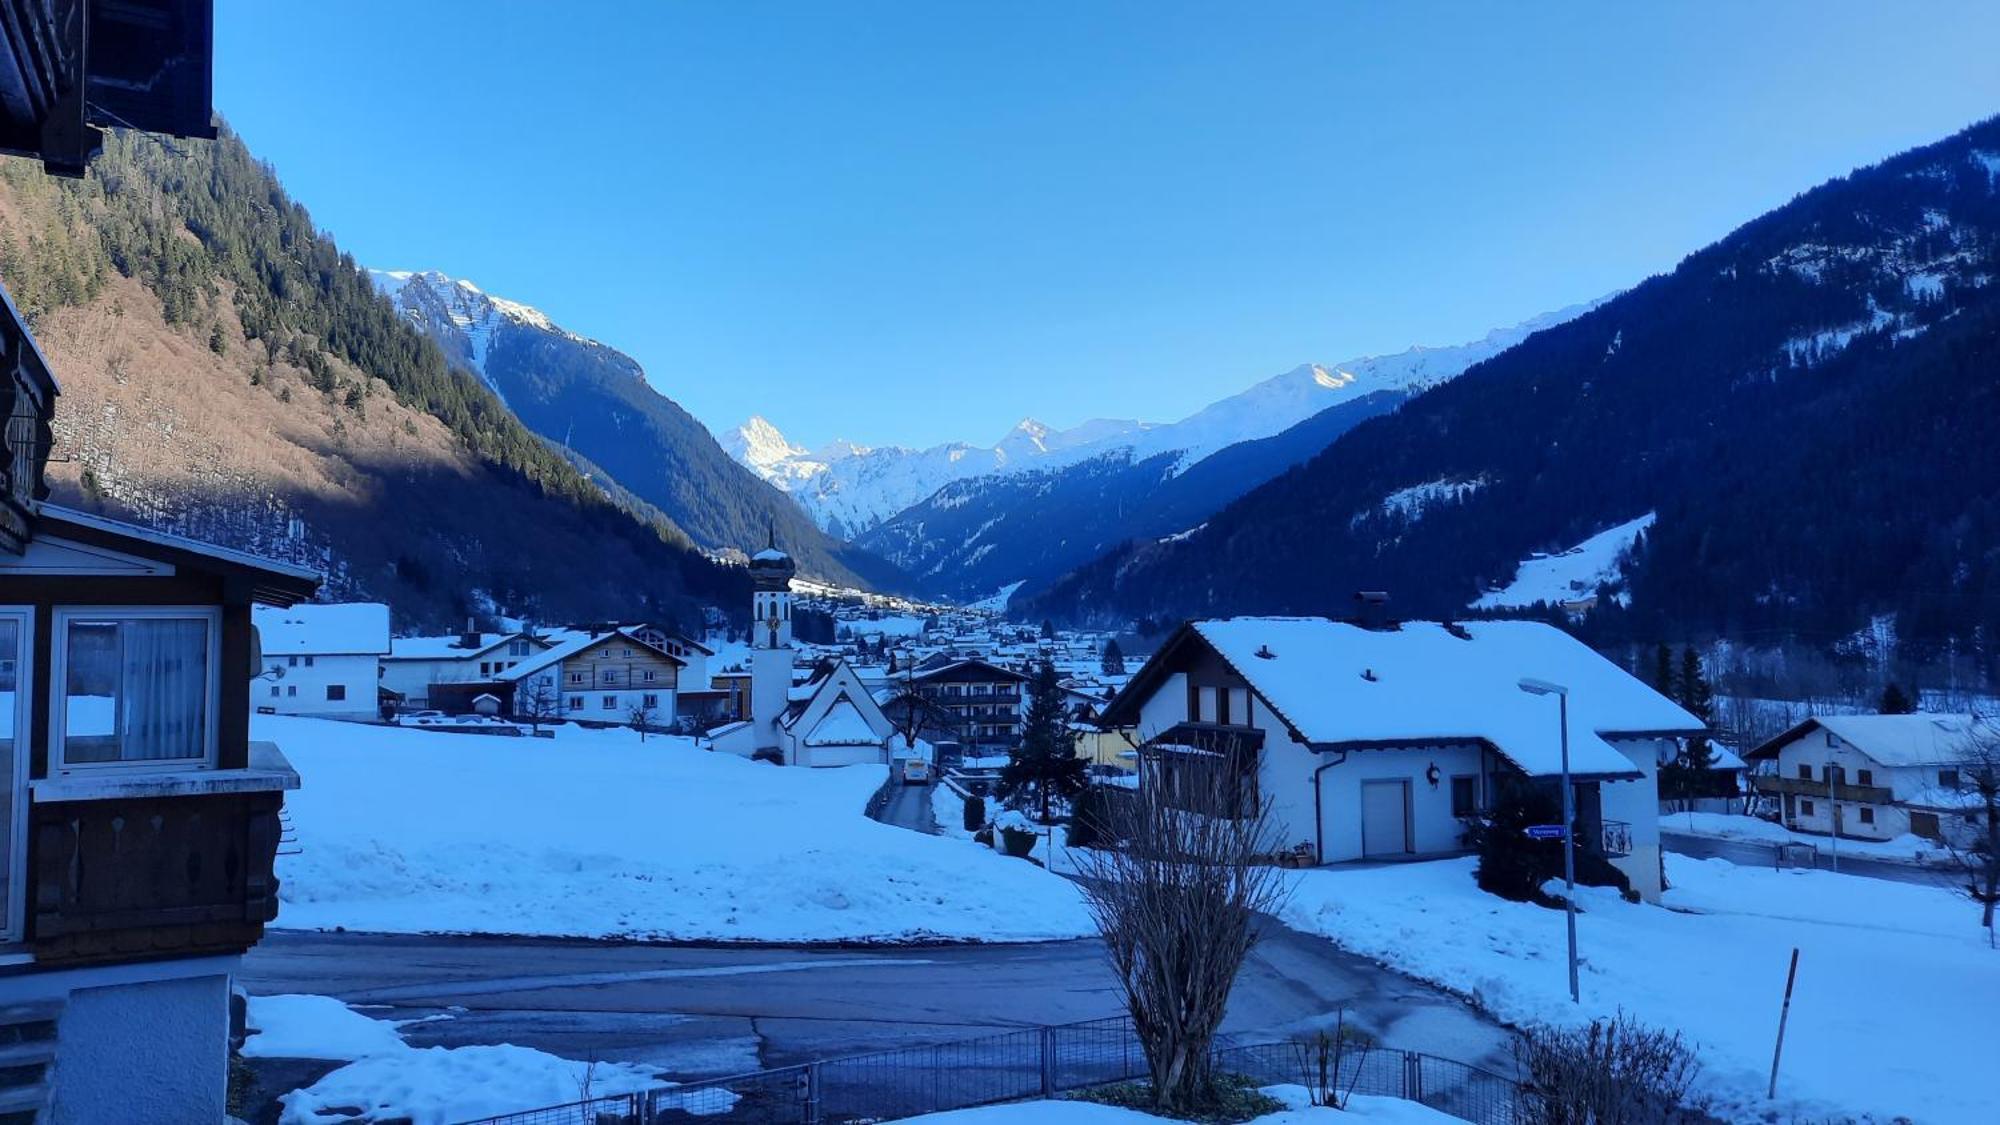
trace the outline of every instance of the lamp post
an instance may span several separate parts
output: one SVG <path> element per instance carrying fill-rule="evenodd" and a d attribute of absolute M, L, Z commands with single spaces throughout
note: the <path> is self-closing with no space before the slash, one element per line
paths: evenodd
<path fill-rule="evenodd" d="M 1572 1003 L 1580 1003 L 1575 905 L 1574 852 L 1574 798 L 1570 772 L 1567 708 L 1568 690 L 1565 686 L 1530 677 L 1521 679 L 1518 686 L 1525 692 L 1535 695 L 1555 695 L 1559 705 L 1562 817 L 1564 853 L 1565 901 L 1567 929 L 1569 986 Z"/>

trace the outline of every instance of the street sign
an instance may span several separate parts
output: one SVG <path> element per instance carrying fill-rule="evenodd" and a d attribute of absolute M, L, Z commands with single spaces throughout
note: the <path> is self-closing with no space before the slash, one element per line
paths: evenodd
<path fill-rule="evenodd" d="M 1563 825 L 1533 825 L 1525 828 L 1524 832 L 1527 837 L 1537 840 L 1548 840 L 1561 839 L 1564 835 Z"/>

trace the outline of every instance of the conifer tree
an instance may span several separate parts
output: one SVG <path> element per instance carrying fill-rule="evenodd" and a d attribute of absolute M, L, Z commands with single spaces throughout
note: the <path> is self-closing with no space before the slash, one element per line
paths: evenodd
<path fill-rule="evenodd" d="M 1892 681 L 1886 685 L 1879 702 L 1878 711 L 1882 714 L 1908 714 L 1917 712 L 1917 704 L 1899 685 Z"/>
<path fill-rule="evenodd" d="M 1107 640 L 1102 653 L 1101 666 L 1104 675 L 1124 675 L 1127 671 L 1121 647 L 1115 637 Z"/>
<path fill-rule="evenodd" d="M 1086 786 L 1087 762 L 1077 755 L 1067 725 L 1062 692 L 1053 663 L 1044 659 L 1037 670 L 1031 684 L 1022 740 L 1001 772 L 998 784 L 998 793 L 1012 805 L 1032 800 L 1039 805 L 1042 822 L 1049 823 L 1053 798 L 1073 799 Z"/>

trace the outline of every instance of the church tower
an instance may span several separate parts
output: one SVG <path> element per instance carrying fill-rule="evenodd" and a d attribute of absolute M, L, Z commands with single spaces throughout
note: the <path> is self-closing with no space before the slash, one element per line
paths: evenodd
<path fill-rule="evenodd" d="M 749 563 L 753 592 L 751 635 L 751 715 L 758 749 L 778 747 L 777 721 L 787 705 L 792 679 L 793 656 L 792 643 L 793 626 L 791 581 L 797 569 L 792 559 L 775 545 L 774 534 L 768 546 L 752 555 Z"/>

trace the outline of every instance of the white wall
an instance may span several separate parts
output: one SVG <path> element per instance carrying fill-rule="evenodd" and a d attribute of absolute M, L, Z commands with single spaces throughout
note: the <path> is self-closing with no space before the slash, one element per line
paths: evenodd
<path fill-rule="evenodd" d="M 1660 868 L 1659 801 L 1657 783 L 1658 763 L 1673 740 L 1642 739 L 1613 741 L 1611 745 L 1625 755 L 1645 775 L 1639 780 L 1600 782 L 1600 814 L 1603 819 L 1621 821 L 1630 824 L 1632 847 L 1630 856 L 1610 860 L 1627 876 L 1633 888 L 1647 901 L 1657 901 L 1662 890 Z"/>
<path fill-rule="evenodd" d="M 629 724 L 632 710 L 649 694 L 657 699 L 653 721 L 655 727 L 666 727 L 674 721 L 676 702 L 674 689 L 661 687 L 616 689 L 593 689 L 588 691 L 564 690 L 559 697 L 559 710 L 563 718 L 588 721 Z M 609 707 L 605 706 L 607 699 L 613 702 Z"/>
<path fill-rule="evenodd" d="M 250 689 L 253 708 L 270 708 L 280 714 L 366 718 L 378 715 L 379 655 L 265 656 L 266 670 L 279 669 L 283 675 L 257 680 Z M 337 685 L 344 689 L 344 700 L 328 700 L 328 688 Z"/>
<path fill-rule="evenodd" d="M 1320 774 L 1321 831 L 1324 863 L 1363 859 L 1362 786 L 1366 781 L 1397 780 L 1408 781 L 1410 837 L 1414 855 L 1441 855 L 1462 851 L 1464 826 L 1451 813 L 1451 779 L 1458 775 L 1480 776 L 1483 753 L 1476 747 L 1449 746 L 1418 749 L 1356 750 Z M 1312 772 L 1320 766 L 1340 759 L 1337 754 L 1312 755 L 1287 741 L 1288 754 L 1271 755 L 1272 743 L 1267 740 L 1267 759 L 1294 759 L 1304 779 L 1290 787 L 1301 793 L 1299 822 L 1308 833 L 1312 827 Z M 1433 787 L 1425 775 L 1432 764 L 1439 770 L 1439 782 Z"/>
<path fill-rule="evenodd" d="M 1827 766 L 1842 766 L 1846 784 L 1888 787 L 1894 801 L 1908 800 L 1935 786 L 1938 767 L 1883 767 L 1851 744 L 1823 729 L 1813 729 L 1781 746 L 1778 756 L 1778 777 L 1799 781 L 1799 765 L 1811 766 L 1812 783 L 1823 788 L 1828 781 Z M 1870 840 L 1888 840 L 1910 832 L 1909 810 L 1898 805 L 1840 801 L 1840 835 Z M 1784 821 L 1789 827 L 1810 833 L 1831 834 L 1834 826 L 1833 804 L 1822 788 L 1821 793 L 1791 796 L 1792 815 Z M 1954 817 L 1940 816 L 1941 826 L 1949 830 Z M 1862 823 L 1863 809 L 1870 815 L 1874 823 Z M 1864 783 L 1859 773 L 1870 770 L 1870 778 Z M 1778 804 L 1782 814 L 1785 799 L 1781 797 Z M 1804 811 L 1809 802 L 1811 813 Z"/>

